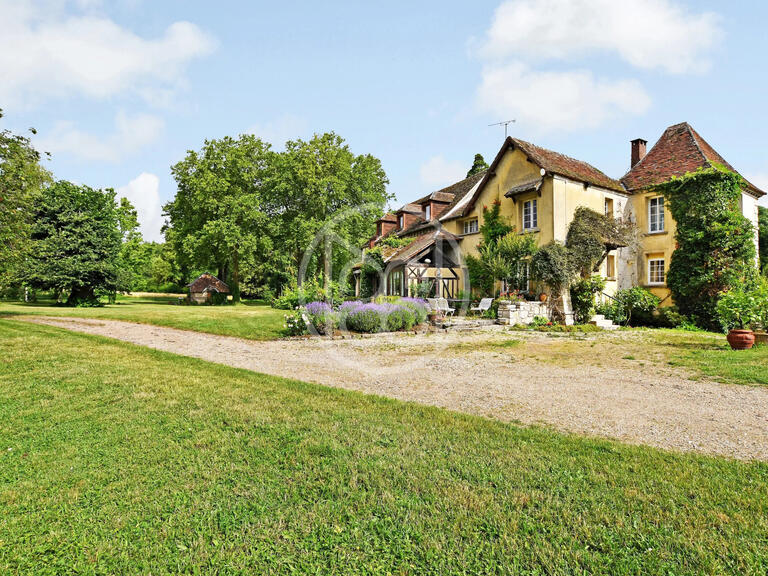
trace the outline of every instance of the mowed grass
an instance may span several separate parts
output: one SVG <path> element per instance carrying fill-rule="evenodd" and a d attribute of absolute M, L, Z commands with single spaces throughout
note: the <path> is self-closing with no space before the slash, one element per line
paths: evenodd
<path fill-rule="evenodd" d="M 244 302 L 235 306 L 188 306 L 178 305 L 176 297 L 143 297 L 119 296 L 115 304 L 109 304 L 96 308 L 75 308 L 56 305 L 52 302 L 29 303 L 5 301 L 0 302 L 0 315 L 26 314 L 120 320 L 257 340 L 271 340 L 282 336 L 285 312 L 260 303 Z"/>
<path fill-rule="evenodd" d="M 506 424 L 415 405 L 251 373 L 90 336 L 0 318 L 0 574 L 425 574 L 585 574 L 764 574 L 768 559 L 768 466 L 629 446 Z"/>
<path fill-rule="evenodd" d="M 617 365 L 636 368 L 639 373 L 647 366 L 654 365 L 672 369 L 685 368 L 685 377 L 706 378 L 725 383 L 758 386 L 768 386 L 768 346 L 755 346 L 752 350 L 738 351 L 731 350 L 724 334 L 664 329 L 641 329 L 622 330 L 617 332 L 600 332 L 587 335 L 575 333 L 571 334 L 549 333 L 544 341 L 540 339 L 525 339 L 513 352 L 515 359 L 569 367 L 598 366 L 603 367 Z"/>
<path fill-rule="evenodd" d="M 737 351 L 732 350 L 727 342 L 724 334 L 697 333 L 670 330 L 648 331 L 653 345 L 663 349 L 671 366 L 682 366 L 719 381 L 730 383 L 754 385 L 768 385 L 768 345 L 758 345 L 749 350 Z"/>

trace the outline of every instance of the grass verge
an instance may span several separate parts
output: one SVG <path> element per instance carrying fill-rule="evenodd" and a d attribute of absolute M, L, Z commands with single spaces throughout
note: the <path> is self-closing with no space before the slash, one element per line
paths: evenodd
<path fill-rule="evenodd" d="M 120 320 L 257 340 L 271 340 L 282 336 L 285 311 L 274 309 L 266 305 L 246 302 L 233 306 L 186 306 L 178 305 L 174 297 L 141 297 L 119 296 L 116 303 L 94 308 L 74 308 L 58 306 L 48 300 L 37 303 L 0 302 L 0 315 L 32 314 L 37 315 Z"/>
<path fill-rule="evenodd" d="M 255 374 L 90 336 L 0 318 L 0 573 L 64 574 L 69 573 L 337 573 L 471 573 L 476 574 L 555 573 L 674 574 L 760 573 L 768 562 L 768 466 L 656 450 L 514 426 L 441 410 Z"/>

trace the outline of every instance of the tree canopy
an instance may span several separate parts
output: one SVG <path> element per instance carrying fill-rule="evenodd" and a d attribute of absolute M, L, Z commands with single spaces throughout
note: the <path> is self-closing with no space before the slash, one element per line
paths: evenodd
<path fill-rule="evenodd" d="M 251 135 L 242 135 L 237 139 L 227 137 L 216 140 L 207 140 L 199 152 L 189 151 L 184 159 L 170 169 L 177 182 L 178 190 L 173 200 L 164 206 L 172 231 L 166 236 L 173 244 L 180 262 L 185 269 L 214 266 L 220 279 L 229 282 L 234 300 L 239 300 L 240 290 L 241 266 L 250 264 L 254 260 L 261 262 L 270 260 L 274 254 L 273 237 L 274 222 L 268 215 L 269 190 L 268 184 L 272 167 L 270 145 Z"/>
<path fill-rule="evenodd" d="M 475 154 L 474 160 L 472 165 L 466 176 L 467 178 L 488 169 L 488 165 L 485 161 L 482 155 L 478 153 L 479 154 Z"/>
<path fill-rule="evenodd" d="M 51 180 L 50 173 L 40 164 L 40 155 L 33 147 L 28 137 L 15 134 L 8 130 L 1 130 L 0 135 L 0 286 L 12 282 L 18 278 L 19 267 L 28 251 L 34 204 L 41 191 Z"/>
<path fill-rule="evenodd" d="M 229 283 L 236 300 L 242 283 L 250 293 L 276 291 L 293 277 L 300 281 L 299 269 L 303 261 L 307 265 L 306 276 L 323 276 L 326 286 L 331 282 L 333 269 L 342 270 L 348 261 L 359 256 L 359 246 L 372 234 L 374 221 L 383 214 L 384 205 L 390 197 L 386 190 L 387 179 L 379 160 L 369 155 L 354 155 L 338 134 L 315 135 L 310 141 L 288 141 L 284 152 L 273 151 L 268 144 L 251 135 L 206 141 L 201 151 L 192 151 L 171 169 L 179 187 L 176 197 L 163 208 L 170 221 L 165 235 L 173 246 L 182 270 L 215 267 L 220 278 Z M 319 236 L 320 243 L 312 245 Z"/>
<path fill-rule="evenodd" d="M 25 262 L 25 279 L 33 287 L 45 290 L 51 290 L 61 296 L 67 295 L 69 304 L 94 304 L 99 294 L 114 292 L 118 287 L 117 265 L 121 243 L 119 216 L 114 193 L 111 189 L 99 190 L 65 181 L 58 181 L 43 190 L 37 198 L 34 211 L 34 223 L 31 230 L 31 248 Z"/>

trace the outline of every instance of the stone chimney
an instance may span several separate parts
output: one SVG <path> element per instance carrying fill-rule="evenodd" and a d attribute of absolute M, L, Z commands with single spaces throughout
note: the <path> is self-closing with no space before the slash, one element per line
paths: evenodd
<path fill-rule="evenodd" d="M 633 167 L 645 157 L 646 153 L 647 145 L 647 141 L 643 139 L 639 138 L 631 141 L 631 167 Z"/>

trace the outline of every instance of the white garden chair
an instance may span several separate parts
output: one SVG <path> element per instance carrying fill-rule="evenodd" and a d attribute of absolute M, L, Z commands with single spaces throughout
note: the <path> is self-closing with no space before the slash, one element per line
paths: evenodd
<path fill-rule="evenodd" d="M 470 312 L 477 312 L 479 315 L 487 311 L 491 308 L 493 302 L 493 298 L 483 298 L 478 305 L 478 306 L 470 308 Z"/>

